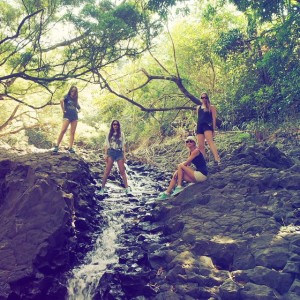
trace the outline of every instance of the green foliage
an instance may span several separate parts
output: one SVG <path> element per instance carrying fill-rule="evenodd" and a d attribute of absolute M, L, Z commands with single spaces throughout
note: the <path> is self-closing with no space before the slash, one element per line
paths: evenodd
<path fill-rule="evenodd" d="M 240 0 L 229 0 L 232 2 L 237 6 L 239 10 L 245 12 L 248 10 L 254 10 L 261 21 L 271 21 L 274 15 L 278 15 L 277 16 L 281 15 L 282 11 L 285 6 L 286 0 L 271 0 L 273 1 L 265 0 L 256 1 Z"/>
<path fill-rule="evenodd" d="M 191 129 L 196 118 L 193 111 L 146 112 L 115 95 L 102 92 L 106 85 L 105 78 L 115 91 L 126 96 L 147 108 L 155 109 L 192 105 L 172 81 L 153 80 L 139 89 L 134 89 L 144 84 L 148 78 L 139 70 L 144 69 L 151 75 L 172 76 L 178 72 L 186 89 L 197 97 L 203 91 L 207 91 L 218 110 L 218 115 L 223 121 L 223 126 L 227 129 L 235 127 L 245 129 L 248 124 L 274 122 L 290 116 L 299 116 L 300 36 L 299 2 L 279 0 L 247 1 L 229 1 L 237 5 L 228 5 L 227 1 L 194 1 L 195 11 L 190 10 L 190 16 L 169 23 L 172 41 L 167 31 L 161 32 L 163 24 L 158 14 L 166 18 L 168 10 L 179 4 L 183 6 L 186 2 L 182 0 L 105 1 L 63 0 L 18 1 L 19 5 L 17 10 L 8 1 L 0 3 L 0 13 L 1 21 L 0 40 L 14 35 L 21 21 L 30 12 L 44 7 L 44 12 L 27 20 L 16 38 L 0 44 L 0 82 L 0 96 L 7 91 L 19 101 L 39 106 L 48 103 L 57 103 L 69 85 L 68 79 L 80 86 L 80 100 L 84 99 L 82 117 L 79 122 L 77 140 L 83 144 L 89 143 L 95 146 L 102 141 L 113 118 L 119 118 L 130 143 L 153 136 L 158 139 L 174 134 L 184 134 Z M 62 124 L 57 119 L 61 112 L 57 105 L 52 112 L 46 108 L 36 115 L 42 127 L 38 133 L 29 132 L 29 140 L 36 144 L 40 140 L 55 140 Z M 64 28 L 71 28 L 70 33 L 59 40 L 51 30 L 55 23 L 60 24 L 62 19 Z M 52 45 L 74 37 L 73 43 L 51 49 Z M 1 118 L 3 124 L 9 116 L 10 109 L 6 106 Z M 15 72 L 22 73 L 22 77 L 4 77 Z M 236 139 L 243 140 L 249 137 L 242 135 Z M 151 48 L 152 56 L 144 51 Z M 86 85 L 86 90 L 80 83 L 81 79 Z M 91 88 L 91 83 L 96 83 L 96 88 Z M 176 127 L 173 123 L 186 124 Z M 92 96 L 85 97 L 93 89 Z"/>
<path fill-rule="evenodd" d="M 250 133 L 248 132 L 240 132 L 242 133 L 237 133 L 236 137 L 236 141 L 239 143 L 243 143 L 248 141 L 252 139 L 252 137 Z"/>
<path fill-rule="evenodd" d="M 245 45 L 243 36 L 240 30 L 238 29 L 233 29 L 226 32 L 222 32 L 219 37 L 215 44 L 215 52 L 221 57 L 226 59 L 229 53 L 236 53 L 243 52 L 245 49 Z"/>
<path fill-rule="evenodd" d="M 149 0 L 147 6 L 147 8 L 151 11 L 159 13 L 162 17 L 166 18 L 168 13 L 169 8 L 173 7 L 174 6 L 179 3 L 183 2 L 183 3 L 187 1 L 185 0 Z"/>
<path fill-rule="evenodd" d="M 25 134 L 28 138 L 28 144 L 33 145 L 38 148 L 44 149 L 48 149 L 52 147 L 52 143 L 53 142 L 49 141 L 49 136 L 48 138 L 47 133 L 40 130 L 34 129 L 26 129 Z"/>

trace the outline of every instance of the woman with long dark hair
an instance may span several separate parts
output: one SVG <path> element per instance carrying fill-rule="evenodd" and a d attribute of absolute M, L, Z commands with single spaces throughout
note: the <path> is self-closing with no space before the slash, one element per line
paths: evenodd
<path fill-rule="evenodd" d="M 114 162 L 117 161 L 119 171 L 122 178 L 125 189 L 125 194 L 131 194 L 131 189 L 128 185 L 128 183 L 125 166 L 126 157 L 125 150 L 125 138 L 124 134 L 121 130 L 120 122 L 117 120 L 113 120 L 111 124 L 109 133 L 106 138 L 104 146 L 104 151 L 106 166 L 103 177 L 102 181 L 102 185 L 99 194 L 102 195 L 108 191 L 105 187 L 107 180 L 112 168 Z"/>
<path fill-rule="evenodd" d="M 59 146 L 67 130 L 69 125 L 71 125 L 70 132 L 69 148 L 68 149 L 69 153 L 75 153 L 73 146 L 78 119 L 78 111 L 80 110 L 80 106 L 78 102 L 78 90 L 76 86 L 72 86 L 69 90 L 68 94 L 60 101 L 61 106 L 63 113 L 63 122 L 60 134 L 59 135 L 56 145 L 53 150 L 53 153 L 57 153 L 59 150 Z"/>
<path fill-rule="evenodd" d="M 216 126 L 216 118 L 217 112 L 215 106 L 211 104 L 209 97 L 207 93 L 201 93 L 201 105 L 197 106 L 197 125 L 196 132 L 198 144 L 199 149 L 206 159 L 205 146 L 205 139 L 209 146 L 214 157 L 215 163 L 219 165 L 221 164 L 220 158 L 215 144 L 213 139 L 215 134 Z"/>

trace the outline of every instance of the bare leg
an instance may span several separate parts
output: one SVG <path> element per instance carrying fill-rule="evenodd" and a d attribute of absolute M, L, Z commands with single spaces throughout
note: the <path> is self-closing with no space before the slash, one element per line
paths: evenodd
<path fill-rule="evenodd" d="M 125 168 L 124 159 L 120 159 L 122 160 L 118 160 L 117 162 L 120 174 L 123 180 L 123 182 L 126 189 L 128 186 L 128 182 Z"/>
<path fill-rule="evenodd" d="M 112 158 L 110 157 L 107 158 L 106 166 L 103 177 L 102 182 L 102 188 L 104 188 L 107 181 L 108 177 L 110 173 L 114 162 Z"/>
<path fill-rule="evenodd" d="M 177 177 L 178 171 L 176 171 L 173 175 L 173 176 L 168 187 L 166 191 L 166 193 L 170 194 L 173 189 L 176 185 L 177 184 L 177 180 L 178 176 Z"/>
<path fill-rule="evenodd" d="M 76 129 L 78 121 L 76 120 L 71 122 L 70 135 L 69 148 L 72 148 L 73 146 L 75 134 Z"/>
<path fill-rule="evenodd" d="M 67 119 L 63 119 L 63 122 L 60 134 L 59 135 L 56 146 L 59 147 L 60 144 L 63 138 L 63 137 L 67 130 L 70 123 L 71 122 Z"/>
<path fill-rule="evenodd" d="M 188 166 L 182 165 L 184 164 L 179 164 L 178 167 L 178 177 L 177 182 L 178 186 L 182 186 L 183 179 L 184 180 L 188 182 L 194 182 L 195 184 L 196 180 L 194 174 L 194 169 Z"/>
<path fill-rule="evenodd" d="M 213 140 L 213 135 L 212 131 L 208 130 L 204 132 L 205 139 L 206 139 L 209 146 L 214 157 L 214 160 L 219 162 L 220 160 L 219 154 L 218 153 L 217 148 Z"/>
<path fill-rule="evenodd" d="M 204 158 L 206 161 L 207 156 L 206 158 L 205 143 L 205 138 L 204 134 L 197 134 L 198 147 Z"/>

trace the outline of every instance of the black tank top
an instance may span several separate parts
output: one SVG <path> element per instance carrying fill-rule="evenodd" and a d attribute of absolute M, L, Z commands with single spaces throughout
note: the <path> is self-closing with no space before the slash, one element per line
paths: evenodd
<path fill-rule="evenodd" d="M 199 155 L 198 155 L 193 159 L 191 163 L 195 166 L 196 170 L 199 171 L 206 176 L 207 176 L 208 172 L 205 160 L 202 154 L 203 153 L 199 153 Z"/>
<path fill-rule="evenodd" d="M 212 125 L 212 113 L 208 111 L 204 111 L 204 109 L 200 106 L 198 110 L 198 122 L 196 123 L 201 124 L 207 124 Z"/>

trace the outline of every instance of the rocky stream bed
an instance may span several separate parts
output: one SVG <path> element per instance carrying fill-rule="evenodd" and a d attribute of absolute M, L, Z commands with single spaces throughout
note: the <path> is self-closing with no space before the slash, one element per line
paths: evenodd
<path fill-rule="evenodd" d="M 84 153 L 80 156 L 64 153 L 54 156 L 47 152 L 33 153 L 23 155 L 1 151 L 0 159 L 0 299 L 115 299 L 134 300 L 153 299 L 157 300 L 196 299 L 300 299 L 300 164 L 298 159 L 287 156 L 273 145 L 261 144 L 254 146 L 242 146 L 223 157 L 223 165 L 219 170 L 211 165 L 209 179 L 205 182 L 189 186 L 175 198 L 165 201 L 156 201 L 156 196 L 170 179 L 171 170 L 164 170 L 133 160 L 129 161 L 128 173 L 135 191 L 130 198 L 123 194 L 117 173 L 113 173 L 110 179 L 111 196 L 102 200 L 97 194 L 104 164 L 88 162 Z M 70 282 L 78 270 L 92 261 L 91 266 L 101 265 L 101 275 L 93 284 L 92 292 L 76 296 L 78 288 L 70 288 Z M 110 256 L 93 261 L 86 257 L 105 242 L 109 241 L 106 255 L 114 241 L 114 248 Z M 115 227 L 119 229 L 107 235 L 106 230 Z M 87 275 L 83 275 L 83 282 L 90 286 Z"/>

